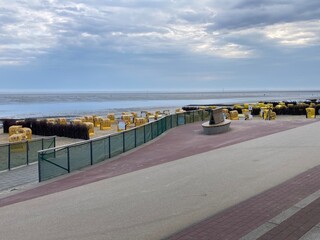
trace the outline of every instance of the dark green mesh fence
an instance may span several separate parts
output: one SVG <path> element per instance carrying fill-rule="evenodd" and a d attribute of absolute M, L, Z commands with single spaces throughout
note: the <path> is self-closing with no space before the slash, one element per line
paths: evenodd
<path fill-rule="evenodd" d="M 93 164 L 97 163 L 109 158 L 110 157 L 109 148 L 109 138 L 105 138 L 103 139 L 93 140 L 92 143 L 92 160 Z"/>
<path fill-rule="evenodd" d="M 192 117 L 190 112 L 187 112 L 183 115 L 185 115 L 185 123 L 188 124 L 192 122 Z"/>
<path fill-rule="evenodd" d="M 201 115 L 200 117 L 201 113 L 198 111 L 193 112 L 194 114 L 194 122 L 202 121 L 201 120 Z"/>
<path fill-rule="evenodd" d="M 145 131 L 144 131 L 147 126 L 148 126 L 150 125 L 147 125 L 143 126 L 139 128 L 136 129 L 136 146 L 139 146 L 145 143 Z"/>
<path fill-rule="evenodd" d="M 158 122 L 154 122 L 151 124 L 152 132 L 152 139 L 157 137 L 158 135 L 158 131 L 157 126 L 158 128 Z"/>
<path fill-rule="evenodd" d="M 8 162 L 9 164 L 8 159 L 9 149 L 7 145 L 4 145 L 0 146 L 0 171 L 7 170 L 8 168 Z"/>
<path fill-rule="evenodd" d="M 164 117 L 166 124 L 166 128 L 167 130 L 172 128 L 172 116 L 170 116 L 172 115 L 168 116 L 165 118 Z"/>
<path fill-rule="evenodd" d="M 185 118 L 186 120 L 186 114 L 184 113 L 180 113 L 178 114 L 177 115 L 177 124 L 178 126 L 186 124 Z"/>
<path fill-rule="evenodd" d="M 149 125 L 145 125 L 145 136 L 146 142 L 150 142 L 148 141 L 152 140 L 152 129 L 151 131 L 152 127 L 151 129 L 151 124 L 147 124 Z"/>
<path fill-rule="evenodd" d="M 171 115 L 172 125 L 173 128 L 178 126 L 178 117 L 175 113 L 175 115 Z"/>
<path fill-rule="evenodd" d="M 123 133 L 119 133 L 121 134 L 114 135 L 110 137 L 110 149 L 111 157 L 117 156 L 118 155 L 124 152 L 124 148 Z"/>
<path fill-rule="evenodd" d="M 135 148 L 136 144 L 135 137 L 135 130 L 130 130 L 126 132 L 124 132 L 124 147 L 125 151 L 128 151 L 134 148 Z"/>
<path fill-rule="evenodd" d="M 91 142 L 84 142 L 84 143 L 69 147 L 69 159 L 72 159 L 72 161 L 70 161 L 70 171 L 76 170 L 91 165 Z"/>
<path fill-rule="evenodd" d="M 70 167 L 69 160 L 70 160 L 68 152 L 69 148 L 57 149 L 56 147 L 55 149 L 45 150 L 39 153 L 39 181 L 43 181 L 46 180 L 63 175 L 70 172 Z"/>
<path fill-rule="evenodd" d="M 49 137 L 45 138 L 41 138 L 28 141 L 19 142 L 15 143 L 1 144 L 0 147 L 0 171 L 5 170 L 9 170 L 16 167 L 24 165 L 28 165 L 30 163 L 38 161 L 38 151 L 45 149 L 49 147 L 55 147 L 55 137 Z"/>
<path fill-rule="evenodd" d="M 40 138 L 40 140 L 35 140 L 31 142 L 30 141 L 28 145 L 29 149 L 29 163 L 31 163 L 37 161 L 38 161 L 38 153 L 36 153 L 40 150 L 50 148 L 56 146 L 53 144 L 52 146 L 48 147 L 48 144 L 43 144 L 44 140 L 43 142 Z M 49 142 L 46 138 L 46 143 Z M 53 142 L 52 140 L 49 141 Z"/>
<path fill-rule="evenodd" d="M 209 114 L 202 111 L 193 111 L 166 116 L 154 122 L 126 131 L 107 136 L 103 138 L 88 140 L 81 143 L 74 144 L 60 148 L 45 150 L 39 152 L 39 181 L 46 180 L 97 163 L 118 155 L 124 152 L 128 151 L 149 141 L 157 137 L 166 131 L 174 127 L 203 120 L 205 118 L 209 118 Z M 3 165 L 7 165 L 7 161 L 4 156 L 2 161 Z M 3 156 L 6 154 L 5 150 L 0 148 L 0 152 L 3 151 Z"/>
<path fill-rule="evenodd" d="M 10 157 L 11 159 L 10 164 L 10 168 L 14 168 L 18 166 L 25 165 L 27 164 L 28 160 L 27 152 L 28 147 L 28 143 L 27 142 L 24 142 L 20 143 L 11 143 L 10 146 Z"/>

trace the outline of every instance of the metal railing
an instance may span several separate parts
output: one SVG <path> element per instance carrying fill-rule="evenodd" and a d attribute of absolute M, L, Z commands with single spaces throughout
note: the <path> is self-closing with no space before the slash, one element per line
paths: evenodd
<path fill-rule="evenodd" d="M 47 180 L 82 168 L 114 157 L 120 154 L 128 151 L 154 139 L 169 129 L 182 125 L 208 119 L 209 115 L 207 111 L 201 110 L 193 111 L 168 115 L 156 121 L 128 130 L 102 137 L 84 141 L 77 143 L 43 150 L 38 152 L 39 166 L 39 182 Z"/>
<path fill-rule="evenodd" d="M 54 147 L 56 146 L 56 139 L 53 135 L 53 137 L 48 137 L 40 138 L 32 140 L 13 143 L 0 144 L 0 171 L 9 170 L 16 167 L 24 165 L 28 165 L 31 163 L 38 161 L 38 151 L 41 150 Z"/>

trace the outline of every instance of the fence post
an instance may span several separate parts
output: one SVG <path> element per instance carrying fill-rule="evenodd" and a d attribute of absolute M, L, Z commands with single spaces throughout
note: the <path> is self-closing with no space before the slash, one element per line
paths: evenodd
<path fill-rule="evenodd" d="M 41 164 L 42 160 L 41 162 L 42 158 L 42 154 L 44 154 L 42 152 L 38 152 L 38 178 L 40 183 L 41 181 Z"/>
<path fill-rule="evenodd" d="M 111 158 L 111 137 L 109 135 L 109 158 Z"/>
<path fill-rule="evenodd" d="M 166 122 L 162 121 L 165 119 L 161 119 L 162 124 L 161 125 L 161 131 L 163 134 L 165 127 L 164 123 Z"/>
<path fill-rule="evenodd" d="M 144 143 L 146 143 L 146 128 L 144 124 Z"/>
<path fill-rule="evenodd" d="M 12 145 L 8 144 L 8 169 L 10 172 L 11 168 L 11 146 Z"/>
<path fill-rule="evenodd" d="M 67 159 L 68 173 L 70 173 L 70 154 L 69 147 L 67 147 Z"/>
<path fill-rule="evenodd" d="M 135 146 L 136 148 L 137 146 L 137 138 L 136 129 L 135 127 L 134 132 Z"/>
<path fill-rule="evenodd" d="M 151 123 L 151 139 L 153 139 L 153 123 Z"/>
<path fill-rule="evenodd" d="M 91 140 L 90 142 L 90 162 L 92 166 L 93 164 L 93 145 Z"/>
<path fill-rule="evenodd" d="M 165 127 L 166 131 L 169 129 L 168 126 L 169 121 L 168 123 L 169 120 L 167 115 L 165 118 L 166 122 L 165 120 Z"/>
<path fill-rule="evenodd" d="M 29 143 L 30 142 L 26 141 L 26 157 L 27 165 L 29 165 Z"/>
<path fill-rule="evenodd" d="M 124 132 L 122 132 L 123 146 L 123 154 L 125 151 L 125 136 Z"/>

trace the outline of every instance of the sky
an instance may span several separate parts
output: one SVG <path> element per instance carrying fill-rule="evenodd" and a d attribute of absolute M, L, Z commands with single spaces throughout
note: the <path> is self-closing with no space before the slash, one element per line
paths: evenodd
<path fill-rule="evenodd" d="M 320 0 L 199 0 L 195 1 L 177 0 L 96 0 L 76 1 L 54 0 L 0 0 L 0 91 L 78 91 L 212 91 L 245 90 L 320 90 Z"/>

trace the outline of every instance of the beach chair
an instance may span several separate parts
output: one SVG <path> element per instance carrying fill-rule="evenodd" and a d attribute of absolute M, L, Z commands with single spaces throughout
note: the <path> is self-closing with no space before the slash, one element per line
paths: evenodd
<path fill-rule="evenodd" d="M 93 119 L 94 127 L 100 127 L 100 124 L 103 119 L 102 117 L 98 116 L 94 116 Z"/>
<path fill-rule="evenodd" d="M 66 125 L 67 123 L 67 119 L 65 118 L 58 118 L 57 121 L 58 124 L 62 125 Z"/>
<path fill-rule="evenodd" d="M 82 124 L 83 121 L 80 119 L 74 119 L 70 121 L 72 122 L 71 123 L 74 125 L 78 125 Z"/>
<path fill-rule="evenodd" d="M 306 118 L 315 118 L 316 117 L 315 112 L 315 108 L 306 108 Z"/>
<path fill-rule="evenodd" d="M 121 117 L 121 120 L 125 121 L 125 122 L 130 124 L 131 123 L 133 122 L 133 116 L 130 114 L 126 115 L 122 115 Z"/>
<path fill-rule="evenodd" d="M 238 111 L 236 110 L 232 110 L 234 111 L 230 111 L 230 120 L 239 120 L 239 118 Z"/>
<path fill-rule="evenodd" d="M 107 117 L 111 122 L 112 123 L 116 122 L 115 121 L 115 114 L 113 113 L 109 113 L 107 116 Z"/>
<path fill-rule="evenodd" d="M 86 122 L 89 123 L 87 122 L 94 123 L 93 118 L 93 116 L 85 116 L 84 118 L 84 122 Z"/>
<path fill-rule="evenodd" d="M 110 130 L 111 128 L 111 122 L 109 118 L 105 118 L 107 119 L 101 119 L 100 124 L 100 130 Z"/>
<path fill-rule="evenodd" d="M 18 134 L 20 132 L 18 131 L 21 127 L 22 129 L 22 125 L 13 125 L 9 127 L 9 136 L 10 136 L 14 134 Z"/>
<path fill-rule="evenodd" d="M 135 118 L 134 123 L 135 123 L 135 127 L 136 127 L 146 124 L 147 120 L 144 118 Z"/>
<path fill-rule="evenodd" d="M 23 133 L 16 133 L 18 134 L 14 134 L 10 136 L 9 137 L 9 141 L 10 143 L 19 142 L 26 140 L 27 140 L 27 136 Z"/>
<path fill-rule="evenodd" d="M 223 115 L 225 119 L 230 119 L 230 114 L 228 109 L 227 108 L 223 108 L 222 111 Z"/>
<path fill-rule="evenodd" d="M 86 127 L 87 125 L 89 136 L 90 137 L 94 136 L 95 132 L 94 134 L 94 124 L 91 122 L 85 122 L 83 123 Z"/>
<path fill-rule="evenodd" d="M 56 119 L 54 118 L 48 118 L 47 117 L 46 122 L 49 123 L 55 124 L 56 123 Z"/>
<path fill-rule="evenodd" d="M 19 134 L 14 134 L 10 136 L 9 137 L 10 148 L 10 152 L 26 152 L 27 150 L 27 144 L 24 142 L 22 141 L 26 141 L 26 135 L 22 133 L 17 133 Z"/>
<path fill-rule="evenodd" d="M 20 128 L 18 129 L 18 133 L 23 135 L 23 138 L 25 135 L 26 140 L 32 140 L 32 130 L 30 128 L 24 127 L 25 128 Z"/>
<path fill-rule="evenodd" d="M 157 120 L 162 118 L 164 116 L 159 112 L 161 111 L 157 111 L 155 114 L 155 119 Z"/>
<path fill-rule="evenodd" d="M 167 116 L 170 115 L 170 110 L 163 110 L 163 114 Z"/>

